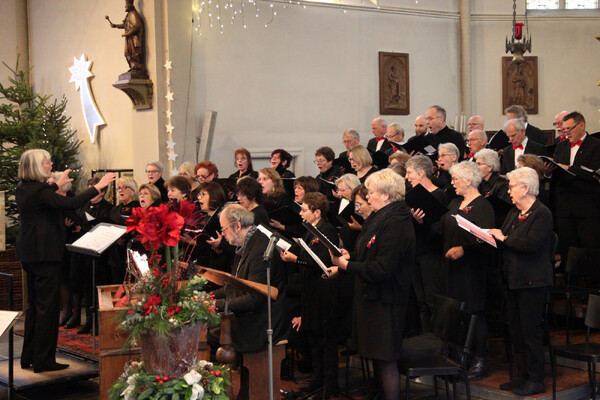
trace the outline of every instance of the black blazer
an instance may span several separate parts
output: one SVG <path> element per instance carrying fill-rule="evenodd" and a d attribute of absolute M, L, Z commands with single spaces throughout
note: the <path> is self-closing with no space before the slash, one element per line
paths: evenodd
<path fill-rule="evenodd" d="M 214 292 L 216 298 L 221 299 L 216 302 L 219 309 L 223 308 L 225 294 L 229 296 L 229 308 L 235 315 L 232 324 L 232 330 L 233 346 L 237 352 L 253 352 L 262 351 L 267 348 L 267 297 L 260 294 L 244 292 L 233 288 L 227 287 Z M 267 284 L 267 266 L 263 259 L 263 255 L 270 240 L 259 231 L 255 230 L 240 254 L 236 255 L 233 264 L 232 272 L 236 277 L 264 284 Z M 289 323 L 287 319 L 286 300 L 283 275 L 275 256 L 271 266 L 271 285 L 278 288 L 279 292 L 277 299 L 272 302 L 272 313 L 273 343 L 277 343 L 285 337 Z"/>
<path fill-rule="evenodd" d="M 371 155 L 375 153 L 377 150 L 376 151 L 377 146 L 377 142 L 376 138 L 373 138 L 369 140 L 369 141 L 366 148 L 367 148 Z M 388 150 L 392 148 L 392 146 L 390 142 L 386 139 L 384 139 L 381 147 L 379 151 L 384 152 L 384 153 Z"/>
<path fill-rule="evenodd" d="M 501 163 L 501 174 L 504 175 L 509 172 L 516 168 L 514 159 L 515 153 L 513 149 L 512 145 L 507 145 L 504 149 L 502 156 Z M 542 155 L 546 155 L 546 151 L 545 146 L 532 140 L 528 137 L 527 144 L 524 149 L 524 154 L 531 154 L 540 156 Z"/>
<path fill-rule="evenodd" d="M 553 230 L 552 216 L 550 210 L 537 199 L 528 211 L 526 219 L 519 221 L 519 210 L 515 207 L 508 214 L 502 228 L 503 234 L 507 236 L 504 242 L 498 242 L 501 250 L 503 271 L 510 289 L 520 289 L 552 286 L 553 280 L 552 258 L 554 253 L 555 237 Z"/>
<path fill-rule="evenodd" d="M 24 263 L 45 262 L 61 262 L 65 251 L 66 231 L 64 216 L 61 210 L 75 210 L 97 195 L 98 191 L 92 187 L 75 197 L 62 196 L 56 193 L 57 186 L 35 181 L 20 181 L 17 186 L 16 193 L 16 201 L 19 214 L 20 227 L 17 245 L 17 252 L 20 261 Z"/>
<path fill-rule="evenodd" d="M 426 137 L 433 147 L 437 150 L 439 145 L 443 143 L 452 143 L 456 145 L 459 151 L 459 156 L 458 160 L 460 161 L 463 159 L 466 148 L 465 140 L 459 132 L 453 130 L 446 126 L 436 134 L 428 134 Z"/>
<path fill-rule="evenodd" d="M 162 175 L 154 184 L 159 190 L 161 194 L 161 200 L 163 203 L 167 203 L 169 199 L 168 198 L 168 191 L 166 187 L 165 186 L 165 182 L 163 178 L 162 179 Z"/>
<path fill-rule="evenodd" d="M 541 144 L 545 146 L 547 142 L 546 137 L 543 131 L 537 127 L 534 126 L 529 123 L 528 122 L 526 129 L 526 136 L 531 140 L 537 143 Z"/>
<path fill-rule="evenodd" d="M 569 167 L 569 171 L 577 175 L 573 176 L 555 170 L 552 177 L 553 190 L 556 190 L 556 207 L 555 212 L 557 217 L 581 217 L 592 216 L 596 217 L 600 216 L 600 184 L 589 173 L 582 170 L 582 166 L 595 170 L 600 169 L 600 141 L 587 134 L 576 154 L 573 164 Z M 557 144 L 554 155 L 554 160 L 560 164 L 570 165 L 570 141 L 564 141 Z"/>

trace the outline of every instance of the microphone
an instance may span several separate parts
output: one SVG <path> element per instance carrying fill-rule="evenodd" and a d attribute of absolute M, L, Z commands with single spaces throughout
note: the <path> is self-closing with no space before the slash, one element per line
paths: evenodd
<path fill-rule="evenodd" d="M 263 255 L 263 260 L 266 262 L 270 261 L 272 257 L 274 251 L 276 247 L 276 244 L 279 238 L 277 234 L 273 233 L 270 238 L 268 245 Z"/>

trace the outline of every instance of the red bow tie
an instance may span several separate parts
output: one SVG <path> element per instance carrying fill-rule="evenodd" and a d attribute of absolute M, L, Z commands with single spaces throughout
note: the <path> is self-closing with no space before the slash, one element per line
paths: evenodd
<path fill-rule="evenodd" d="M 392 145 L 392 148 L 394 153 L 399 151 L 399 149 Z"/>
<path fill-rule="evenodd" d="M 519 149 L 523 150 L 524 149 L 522 145 L 522 144 L 517 145 L 519 146 L 514 146 L 513 144 L 513 150 Z"/>
<path fill-rule="evenodd" d="M 567 138 L 569 137 L 564 136 L 559 136 L 559 141 L 562 142 L 569 139 Z"/>
<path fill-rule="evenodd" d="M 385 137 L 383 136 L 381 137 L 377 137 L 376 140 L 378 142 L 385 140 Z"/>
<path fill-rule="evenodd" d="M 580 140 L 578 141 L 570 144 L 571 148 L 575 147 L 576 146 L 581 146 L 582 142 L 582 140 Z"/>
<path fill-rule="evenodd" d="M 468 158 L 471 159 L 475 156 L 474 155 L 473 153 L 469 153 Z"/>

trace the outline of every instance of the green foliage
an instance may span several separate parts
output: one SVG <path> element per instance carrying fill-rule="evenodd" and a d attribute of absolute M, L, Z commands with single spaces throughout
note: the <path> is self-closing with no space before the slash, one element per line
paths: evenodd
<path fill-rule="evenodd" d="M 29 82 L 29 71 L 19 69 L 18 61 L 14 70 L 3 63 L 10 72 L 8 79 L 10 84 L 6 86 L 0 84 L 0 99 L 5 101 L 0 106 L 0 190 L 6 191 L 6 211 L 8 225 L 18 224 L 17 210 L 14 196 L 18 179 L 18 165 L 21 154 L 28 149 L 39 148 L 47 150 L 51 155 L 55 170 L 63 170 L 71 167 L 75 173 L 70 176 L 76 180 L 81 166 L 79 162 L 79 149 L 81 142 L 77 140 L 76 132 L 69 127 L 70 118 L 64 114 L 67 102 L 64 95 L 61 100 L 51 101 L 51 96 L 45 96 L 34 92 Z M 14 245 L 14 235 L 7 235 L 7 244 Z"/>

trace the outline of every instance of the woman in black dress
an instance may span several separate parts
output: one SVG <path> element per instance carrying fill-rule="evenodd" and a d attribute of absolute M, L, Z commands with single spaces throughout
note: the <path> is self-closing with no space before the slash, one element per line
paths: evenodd
<path fill-rule="evenodd" d="M 228 179 L 234 179 L 236 180 L 243 177 L 248 176 L 255 178 L 258 178 L 258 173 L 253 170 L 251 154 L 248 150 L 244 148 L 239 149 L 235 150 L 234 157 L 235 157 L 234 164 L 239 170 L 230 175 Z"/>
<path fill-rule="evenodd" d="M 502 256 L 502 264 L 508 285 L 507 302 L 510 332 L 517 357 L 517 378 L 500 386 L 500 390 L 511 390 L 519 396 L 529 396 L 546 391 L 543 382 L 544 374 L 543 321 L 547 294 L 553 283 L 553 269 L 551 261 L 554 253 L 555 239 L 551 211 L 536 198 L 539 190 L 539 180 L 537 172 L 530 168 L 524 167 L 508 173 L 510 195 L 515 207 L 509 213 L 501 230 L 493 229 L 489 231 L 498 241 Z"/>
<path fill-rule="evenodd" d="M 420 313 L 422 332 L 431 332 L 431 318 L 435 295 L 446 293 L 447 283 L 447 277 L 441 266 L 441 256 L 442 250 L 440 241 L 435 236 L 432 229 L 432 224 L 424 220 L 425 214 L 421 209 L 411 209 L 416 237 L 416 262 L 411 274 L 411 279 Z M 433 164 L 430 158 L 424 155 L 417 155 L 406 161 L 406 179 L 413 188 L 420 184 L 424 188 L 442 204 L 446 205 L 447 201 L 444 191 L 432 183 L 433 171 Z"/>
<path fill-rule="evenodd" d="M 295 174 L 288 169 L 292 160 L 292 155 L 283 149 L 275 149 L 271 154 L 270 165 L 271 163 L 271 168 L 275 169 L 280 175 L 282 179 L 295 178 Z"/>
<path fill-rule="evenodd" d="M 66 230 L 62 210 L 74 210 L 99 194 L 101 190 L 116 178 L 114 173 L 107 174 L 95 185 L 76 197 L 65 197 L 54 192 L 72 179 L 67 178 L 70 170 L 66 170 L 56 184 L 50 185 L 46 182 L 51 173 L 52 165 L 50 154 L 46 150 L 34 149 L 23 153 L 20 160 L 18 175 L 20 180 L 16 190 L 16 201 L 19 214 L 20 228 L 17 244 L 17 254 L 27 274 L 28 303 L 25 322 L 25 330 L 21 362 L 21 368 L 33 368 L 35 373 L 65 369 L 69 365 L 57 363 L 55 356 L 58 334 L 58 327 L 60 308 L 60 270 L 65 250 Z"/>
<path fill-rule="evenodd" d="M 414 262 L 415 248 L 415 239 L 410 212 L 404 201 L 405 187 L 403 177 L 388 169 L 384 169 L 373 174 L 366 181 L 369 200 L 373 212 L 366 221 L 356 243 L 356 251 L 351 254 L 343 248 L 341 257 L 332 257 L 332 262 L 340 269 L 356 276 L 354 311 L 353 341 L 362 356 L 373 360 L 380 386 L 381 399 L 396 400 L 400 397 L 400 374 L 396 363 L 400 357 L 410 282 L 410 270 Z"/>
<path fill-rule="evenodd" d="M 315 158 L 314 162 L 317 166 L 319 173 L 316 177 L 320 187 L 319 191 L 327 196 L 329 201 L 335 201 L 335 197 L 333 194 L 335 187 L 334 183 L 337 178 L 344 174 L 340 168 L 340 167 L 333 165 L 335 158 L 335 152 L 329 147 L 325 146 L 317 149 L 315 153 Z"/>
<path fill-rule="evenodd" d="M 359 179 L 361 184 L 364 184 L 368 176 L 375 172 L 377 169 L 372 164 L 373 160 L 369 152 L 364 146 L 360 145 L 356 145 L 349 149 L 348 152 L 349 161 L 356 174 Z"/>
<path fill-rule="evenodd" d="M 474 162 L 464 161 L 450 168 L 451 180 L 458 197 L 452 200 L 448 206 L 449 212 L 442 217 L 441 223 L 443 230 L 443 255 L 444 265 L 448 272 L 449 289 L 449 296 L 459 300 L 465 302 L 469 312 L 479 315 L 474 335 L 476 361 L 469 371 L 469 379 L 478 379 L 487 375 L 488 367 L 486 360 L 487 330 L 487 323 L 485 319 L 486 276 L 491 254 L 491 248 L 488 244 L 480 242 L 471 234 L 459 226 L 454 216 L 458 214 L 481 228 L 494 228 L 494 211 L 489 202 L 479 193 L 478 188 L 481 181 L 481 173 L 478 166 Z"/>
<path fill-rule="evenodd" d="M 313 370 L 311 383 L 302 390 L 309 393 L 324 386 L 324 399 L 337 394 L 338 390 L 336 309 L 337 299 L 338 279 L 322 279 L 323 271 L 302 246 L 295 244 L 289 251 L 281 251 L 281 259 L 286 262 L 295 263 L 300 269 L 302 286 L 301 299 L 301 314 L 292 320 L 293 327 L 297 330 L 302 329 L 307 335 L 311 349 L 311 354 Z M 322 217 L 326 215 L 328 204 L 326 196 L 318 192 L 312 192 L 305 195 L 300 214 L 303 219 L 317 227 L 333 244 L 338 242 L 337 233 L 334 227 Z M 324 244 L 307 232 L 302 239 L 323 263 L 327 266 L 331 265 L 330 255 Z"/>
<path fill-rule="evenodd" d="M 495 226 L 499 228 L 503 223 L 510 204 L 512 205 L 508 191 L 508 181 L 499 175 L 500 165 L 500 160 L 497 152 L 490 149 L 482 149 L 474 155 L 475 162 L 479 166 L 482 176 L 482 181 L 478 188 L 480 193 L 492 203 L 492 205 L 497 204 L 495 208 Z M 502 206 L 506 203 L 506 207 Z"/>

